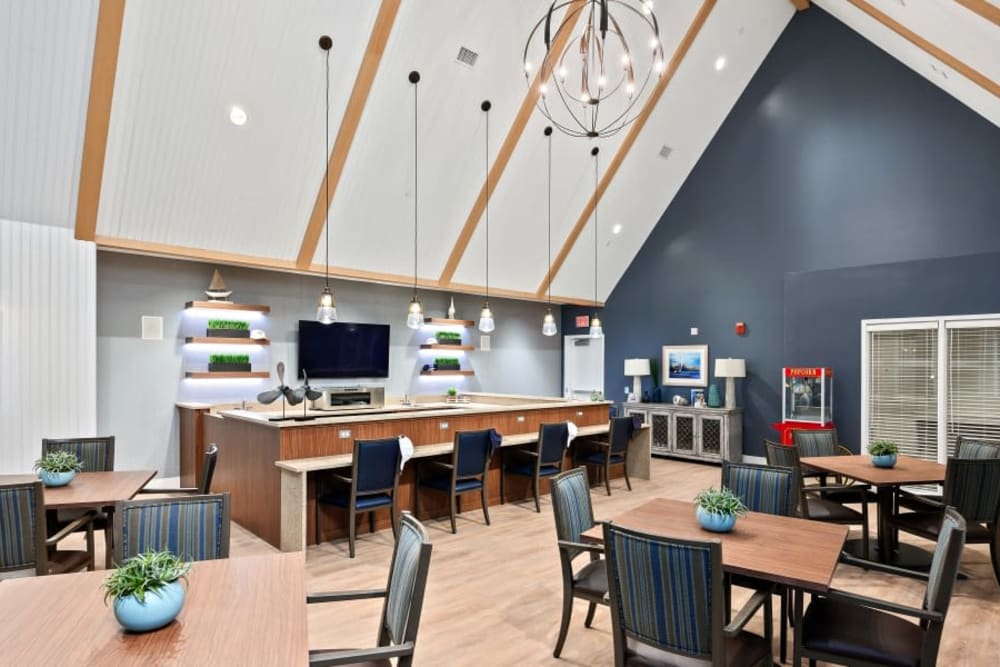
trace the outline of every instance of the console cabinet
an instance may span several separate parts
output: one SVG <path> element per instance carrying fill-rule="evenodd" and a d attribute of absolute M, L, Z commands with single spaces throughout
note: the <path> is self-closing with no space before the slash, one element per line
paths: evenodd
<path fill-rule="evenodd" d="M 660 455 L 719 462 L 724 460 L 738 462 L 742 460 L 742 409 L 706 408 L 655 403 L 622 403 L 618 414 L 638 415 L 644 424 L 649 424 L 651 431 L 651 450 L 653 455 Z"/>

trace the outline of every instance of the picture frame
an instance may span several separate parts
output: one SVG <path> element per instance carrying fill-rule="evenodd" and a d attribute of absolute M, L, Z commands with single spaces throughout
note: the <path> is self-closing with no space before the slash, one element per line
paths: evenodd
<path fill-rule="evenodd" d="M 709 354 L 708 345 L 664 345 L 662 349 L 662 383 L 666 386 L 706 387 L 708 383 L 709 361 Z"/>
<path fill-rule="evenodd" d="M 690 405 L 697 407 L 699 406 L 699 399 L 703 408 L 706 404 L 706 392 L 704 388 L 690 388 Z"/>

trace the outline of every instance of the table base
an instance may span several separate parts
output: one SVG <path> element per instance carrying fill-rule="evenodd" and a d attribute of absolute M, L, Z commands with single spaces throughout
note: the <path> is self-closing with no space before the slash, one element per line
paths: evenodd
<path fill-rule="evenodd" d="M 883 559 L 879 546 L 872 541 L 869 545 L 869 552 L 867 556 L 863 554 L 863 543 L 861 539 L 848 539 L 845 543 L 844 550 L 853 556 L 859 558 L 919 572 L 925 572 L 929 571 L 933 555 L 923 549 L 909 544 L 901 543 L 892 551 L 890 559 Z"/>

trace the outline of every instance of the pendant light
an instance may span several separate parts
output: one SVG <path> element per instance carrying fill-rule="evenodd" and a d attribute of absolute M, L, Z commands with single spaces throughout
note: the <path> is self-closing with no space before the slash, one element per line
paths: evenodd
<path fill-rule="evenodd" d="M 490 196 L 489 189 L 489 112 L 491 108 L 490 100 L 482 101 L 481 108 L 485 115 L 485 163 L 486 167 L 485 214 L 486 256 L 485 273 L 486 277 L 485 292 L 485 300 L 480 315 L 478 329 L 486 334 L 495 329 L 493 314 L 489 306 L 488 296 L 489 282 L 489 200 Z"/>
<path fill-rule="evenodd" d="M 594 208 L 594 293 L 595 313 L 590 322 L 589 336 L 592 338 L 599 338 L 603 336 L 603 329 L 598 310 L 596 310 L 598 301 L 598 277 L 597 273 L 598 245 L 598 159 L 599 147 L 594 147 L 591 151 L 592 156 L 594 156 L 594 179 L 595 183 Z"/>
<path fill-rule="evenodd" d="M 330 205 L 329 190 L 329 123 L 330 111 L 329 107 L 330 65 L 330 50 L 332 46 L 332 39 L 324 34 L 319 40 L 319 46 L 325 53 L 326 89 L 325 105 L 326 111 L 326 119 L 324 139 L 325 148 L 324 157 L 325 172 L 324 183 L 326 219 L 325 230 L 326 235 L 325 266 L 325 284 L 318 303 L 316 314 L 316 320 L 323 324 L 330 324 L 336 322 L 337 318 L 336 302 L 329 286 L 329 209 Z"/>
<path fill-rule="evenodd" d="M 414 223 L 414 294 L 409 306 L 407 321 L 407 326 L 412 329 L 418 329 L 423 323 L 423 313 L 422 306 L 417 293 L 417 267 L 418 247 L 417 243 L 418 237 L 418 201 L 417 197 L 418 177 L 418 142 L 417 85 L 420 80 L 420 74 L 416 71 L 411 71 L 407 79 L 413 84 L 414 100 L 414 133 L 413 137 L 414 153 L 414 184 L 413 189 Z"/>
<path fill-rule="evenodd" d="M 557 334 L 557 326 L 551 308 L 551 205 L 552 183 L 552 140 L 551 136 L 554 128 L 548 125 L 544 130 L 548 145 L 547 225 L 548 232 L 547 243 L 548 262 L 547 281 L 547 309 L 543 320 L 542 331 L 543 335 L 548 336 L 553 336 Z"/>

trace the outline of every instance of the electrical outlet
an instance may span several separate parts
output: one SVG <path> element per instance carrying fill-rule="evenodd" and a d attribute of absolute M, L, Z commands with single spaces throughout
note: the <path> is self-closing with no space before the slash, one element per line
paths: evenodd
<path fill-rule="evenodd" d="M 441 421 L 440 423 L 439 421 L 439 429 L 442 430 L 448 430 L 449 426 L 449 422 L 445 421 Z"/>
<path fill-rule="evenodd" d="M 518 423 L 522 423 L 525 421 L 525 417 L 523 415 L 519 415 L 515 418 Z"/>
<path fill-rule="evenodd" d="M 699 335 L 699 329 L 696 327 L 691 327 L 690 332 L 690 336 L 695 336 Z"/>
<path fill-rule="evenodd" d="M 576 414 L 578 417 L 582 417 L 584 414 L 584 412 L 580 410 L 579 409 L 576 413 Z"/>
<path fill-rule="evenodd" d="M 350 429 L 341 429 L 337 432 L 340 439 L 347 439 L 351 438 L 352 432 Z"/>
<path fill-rule="evenodd" d="M 627 396 L 630 392 L 630 387 L 626 385 L 624 388 L 624 394 Z"/>
<path fill-rule="evenodd" d="M 491 347 L 491 337 L 488 335 L 480 335 L 480 345 L 479 350 L 485 352 L 490 351 Z"/>

